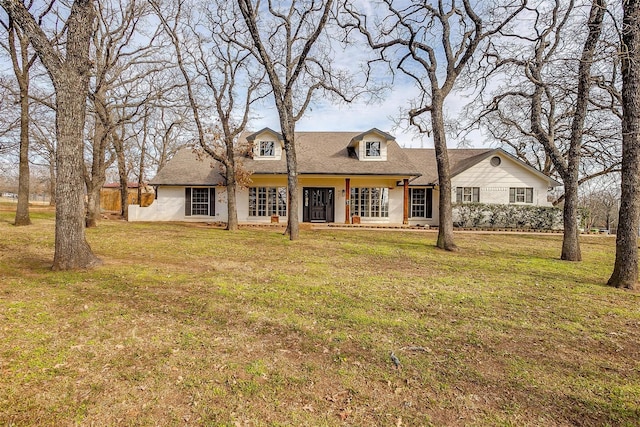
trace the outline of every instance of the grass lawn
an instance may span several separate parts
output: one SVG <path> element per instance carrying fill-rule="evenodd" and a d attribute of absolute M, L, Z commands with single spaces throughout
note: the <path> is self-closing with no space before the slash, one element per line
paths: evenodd
<path fill-rule="evenodd" d="M 560 262 L 561 235 L 511 235 L 457 234 L 460 253 L 447 253 L 434 248 L 436 234 L 429 232 L 365 231 L 302 231 L 300 241 L 292 242 L 272 230 L 242 230 L 234 234 L 200 224 L 150 224 L 102 221 L 98 228 L 87 230 L 88 240 L 105 265 L 91 271 L 52 272 L 54 220 L 51 211 L 32 211 L 33 227 L 13 227 L 13 214 L 6 205 L 0 220 L 0 425 L 78 425 L 425 426 L 640 426 L 640 293 L 604 287 L 614 263 L 614 238 L 598 236 L 582 237 L 583 263 Z M 392 350 L 402 364 L 397 370 L 389 355 Z"/>

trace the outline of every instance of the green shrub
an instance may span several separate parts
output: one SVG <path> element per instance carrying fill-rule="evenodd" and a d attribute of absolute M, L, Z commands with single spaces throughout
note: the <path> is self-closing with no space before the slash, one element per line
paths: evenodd
<path fill-rule="evenodd" d="M 453 216 L 454 226 L 459 227 L 472 227 L 476 228 L 480 227 L 501 228 L 526 228 L 539 230 L 562 229 L 562 210 L 556 207 L 517 205 L 487 204 L 477 203 L 469 203 L 467 204 L 455 204 L 453 207 Z"/>

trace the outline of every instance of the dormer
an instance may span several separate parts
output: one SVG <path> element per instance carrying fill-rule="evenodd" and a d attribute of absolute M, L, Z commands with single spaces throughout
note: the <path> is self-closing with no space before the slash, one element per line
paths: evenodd
<path fill-rule="evenodd" d="M 281 160 L 283 149 L 283 136 L 269 128 L 265 128 L 248 136 L 247 135 L 247 140 L 252 146 L 253 160 Z"/>
<path fill-rule="evenodd" d="M 387 161 L 387 149 L 389 142 L 390 142 L 396 139 L 392 136 L 375 128 L 353 137 L 348 146 L 348 149 L 354 151 L 360 161 Z"/>

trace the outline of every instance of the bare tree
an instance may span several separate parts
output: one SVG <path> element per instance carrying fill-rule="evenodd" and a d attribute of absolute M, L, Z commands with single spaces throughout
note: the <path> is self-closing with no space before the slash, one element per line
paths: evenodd
<path fill-rule="evenodd" d="M 268 76 L 279 117 L 286 155 L 288 195 L 289 201 L 287 231 L 292 241 L 299 237 L 299 213 L 297 161 L 295 142 L 295 124 L 303 117 L 316 91 L 320 90 L 338 97 L 346 102 L 350 102 L 358 89 L 344 72 L 336 69 L 332 64 L 333 59 L 329 47 L 329 36 L 325 30 L 331 18 L 332 9 L 336 6 L 333 0 L 295 0 L 285 4 L 269 0 L 265 6 L 260 1 L 238 0 L 242 16 L 251 36 L 252 46 L 247 46 L 263 67 Z"/>
<path fill-rule="evenodd" d="M 19 0 L 0 0 L 0 4 L 17 25 L 29 38 L 39 58 L 46 68 L 55 88 L 56 96 L 56 134 L 58 143 L 56 158 L 58 178 L 56 182 L 56 216 L 55 249 L 53 264 L 53 270 L 63 270 L 92 267 L 100 262 L 86 241 L 84 223 L 84 193 L 82 172 L 83 158 L 83 134 L 90 69 L 89 48 L 95 15 L 93 0 L 74 0 L 66 20 L 66 39 L 64 55 L 57 51 L 33 17 Z"/>
<path fill-rule="evenodd" d="M 6 30 L 8 35 L 7 42 L 0 44 L 10 55 L 13 70 L 19 89 L 20 117 L 20 135 L 18 199 L 14 225 L 21 226 L 32 224 L 29 213 L 30 179 L 29 162 L 29 125 L 30 121 L 29 106 L 29 100 L 30 70 L 37 58 L 36 54 L 29 51 L 30 44 L 28 35 L 22 29 L 15 25 L 14 20 L 9 16 L 7 22 L 0 20 L 0 25 Z M 38 25 L 42 24 L 43 19 L 51 9 L 51 4 L 38 15 Z M 30 2 L 29 7 L 34 5 Z"/>
<path fill-rule="evenodd" d="M 634 289 L 638 280 L 638 237 L 640 217 L 640 0 L 625 0 L 623 4 L 624 13 L 620 51 L 622 56 L 622 105 L 623 111 L 622 124 L 623 144 L 621 188 L 621 200 L 616 241 L 616 258 L 613 272 L 607 285 L 621 288 Z"/>
<path fill-rule="evenodd" d="M 468 0 L 455 0 L 432 2 L 401 2 L 390 0 L 382 0 L 388 12 L 381 19 L 361 13 L 352 4 L 347 7 L 356 27 L 367 39 L 369 45 L 379 53 L 381 59 L 388 62 L 415 82 L 418 94 L 408 113 L 409 121 L 420 133 L 433 135 L 438 172 L 439 194 L 439 221 L 437 247 L 451 251 L 458 250 L 454 242 L 451 199 L 452 195 L 451 178 L 447 147 L 444 110 L 447 97 L 454 91 L 457 81 L 465 69 L 472 63 L 477 50 L 483 41 L 498 33 L 516 17 L 526 6 L 527 0 L 508 1 L 501 5 L 490 2 L 474 5 Z M 430 120 L 424 118 L 428 113 Z"/>
<path fill-rule="evenodd" d="M 238 226 L 236 203 L 236 190 L 238 177 L 243 176 L 238 160 L 238 150 L 246 150 L 238 145 L 238 137 L 245 129 L 250 117 L 251 106 L 266 95 L 260 92 L 265 73 L 256 71 L 252 59 L 251 52 L 235 41 L 246 39 L 246 30 L 237 26 L 239 12 L 236 5 L 221 1 L 214 2 L 201 9 L 183 0 L 173 4 L 174 10 L 162 9 L 160 2 L 151 2 L 175 50 L 178 67 L 183 77 L 197 132 L 197 139 L 201 150 L 223 166 L 227 192 L 228 230 L 237 230 Z M 201 114 L 208 109 L 202 95 L 211 99 L 212 109 L 218 119 L 217 127 L 207 127 Z"/>
<path fill-rule="evenodd" d="M 534 151 L 522 149 L 534 141 L 545 151 L 538 158 L 539 167 L 544 162 L 543 173 L 560 175 L 564 185 L 564 193 L 562 197 L 564 230 L 561 260 L 580 261 L 578 198 L 578 189 L 581 182 L 611 171 L 616 167 L 616 163 L 606 165 L 604 169 L 586 170 L 586 163 L 582 163 L 582 153 L 591 151 L 589 158 L 594 160 L 588 164 L 593 166 L 601 150 L 594 150 L 589 141 L 590 132 L 599 136 L 595 139 L 602 141 L 604 135 L 602 123 L 599 119 L 595 127 L 595 117 L 602 118 L 597 108 L 590 107 L 592 89 L 597 87 L 591 73 L 601 36 L 606 8 L 605 0 L 591 0 L 590 11 L 586 24 L 588 30 L 580 51 L 577 46 L 572 50 L 567 38 L 575 36 L 576 28 L 584 27 L 584 21 L 577 20 L 573 15 L 580 15 L 581 11 L 572 0 L 568 2 L 557 0 L 553 3 L 527 8 L 533 19 L 533 29 L 529 31 L 521 25 L 515 34 L 505 34 L 505 39 L 516 39 L 512 44 L 502 44 L 490 46 L 487 55 L 494 67 L 489 67 L 490 73 L 498 73 L 498 79 L 510 73 L 520 82 L 498 89 L 481 116 L 493 129 L 501 128 L 505 136 L 501 140 L 507 140 L 509 135 L 518 134 L 525 138 L 516 138 L 507 143 L 523 156 Z"/>
<path fill-rule="evenodd" d="M 150 99 L 158 99 L 162 89 L 153 86 L 151 82 L 156 74 L 160 72 L 166 67 L 166 63 L 158 59 L 158 47 L 154 45 L 155 33 L 146 34 L 145 25 L 146 19 L 150 11 L 146 1 L 130 0 L 124 3 L 107 1 L 100 2 L 98 10 L 97 28 L 93 36 L 93 55 L 95 66 L 95 74 L 91 84 L 90 97 L 94 122 L 90 147 L 91 157 L 90 167 L 86 168 L 85 175 L 88 197 L 86 222 L 88 227 L 96 225 L 100 209 L 100 190 L 104 184 L 106 177 L 105 172 L 107 167 L 115 161 L 118 165 L 120 186 L 121 214 L 126 219 L 128 211 L 128 179 L 129 171 L 126 166 L 124 141 L 128 138 L 124 132 L 128 123 L 141 119 L 146 106 Z M 110 152 L 113 148 L 113 156 L 107 156 Z"/>

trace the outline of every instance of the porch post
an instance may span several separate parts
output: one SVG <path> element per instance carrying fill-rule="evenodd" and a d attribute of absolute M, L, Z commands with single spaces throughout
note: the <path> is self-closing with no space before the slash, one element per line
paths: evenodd
<path fill-rule="evenodd" d="M 351 223 L 350 212 L 350 178 L 345 178 L 345 224 L 349 224 Z"/>
<path fill-rule="evenodd" d="M 404 190 L 403 217 L 403 224 L 408 224 L 409 210 L 409 180 L 404 178 L 403 183 Z"/>

